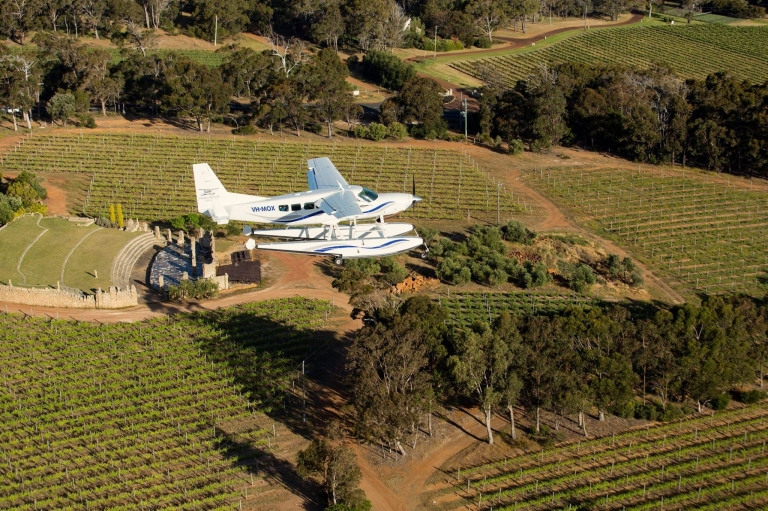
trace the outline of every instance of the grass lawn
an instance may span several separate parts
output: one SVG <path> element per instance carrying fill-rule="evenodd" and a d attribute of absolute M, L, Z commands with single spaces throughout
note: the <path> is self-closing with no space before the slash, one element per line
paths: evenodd
<path fill-rule="evenodd" d="M 19 259 L 26 248 L 44 229 L 36 226 L 39 216 L 24 217 L 12 222 L 0 230 L 0 282 L 7 285 L 10 278 L 14 284 L 23 284 L 23 276 L 17 272 L 17 266 Z"/>
<path fill-rule="evenodd" d="M 40 226 L 49 230 L 32 246 L 23 259 L 21 266 L 21 271 L 26 277 L 26 285 L 42 285 L 55 286 L 57 281 L 61 281 L 61 271 L 65 260 L 69 253 L 83 237 L 99 227 L 94 226 L 84 227 L 72 222 L 57 218 L 45 218 L 38 222 Z"/>
<path fill-rule="evenodd" d="M 42 218 L 37 226 L 39 216 L 19 218 L 0 231 L 0 283 L 7 284 L 10 278 L 14 284 L 21 284 L 56 287 L 57 281 L 66 286 L 80 289 L 86 292 L 92 292 L 99 287 L 105 290 L 111 285 L 110 272 L 113 260 L 122 247 L 142 232 L 129 233 L 113 229 L 101 229 L 94 225 L 83 227 L 59 218 Z M 44 229 L 49 229 L 27 251 L 21 265 L 23 275 L 17 272 L 17 263 L 26 249 Z M 94 269 L 98 274 L 98 280 L 94 276 Z M 62 282 L 62 268 L 65 276 Z"/>
<path fill-rule="evenodd" d="M 68 261 L 64 273 L 64 281 L 67 286 L 77 288 L 87 292 L 94 292 L 98 287 L 106 291 L 109 286 L 113 285 L 110 279 L 110 272 L 113 261 L 120 249 L 132 239 L 139 235 L 143 232 L 128 233 L 115 229 L 102 229 L 87 237 L 75 250 Z M 98 274 L 98 279 L 94 277 L 94 269 Z"/>

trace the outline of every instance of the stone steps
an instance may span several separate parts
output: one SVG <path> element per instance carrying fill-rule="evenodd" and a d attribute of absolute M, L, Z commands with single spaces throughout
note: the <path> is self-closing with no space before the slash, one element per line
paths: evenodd
<path fill-rule="evenodd" d="M 133 268 L 140 257 L 145 251 L 151 248 L 157 243 L 165 243 L 161 240 L 157 240 L 152 233 L 146 233 L 135 238 L 123 247 L 114 260 L 111 268 L 110 277 L 113 284 L 122 289 L 126 289 L 130 287 L 130 278 Z"/>

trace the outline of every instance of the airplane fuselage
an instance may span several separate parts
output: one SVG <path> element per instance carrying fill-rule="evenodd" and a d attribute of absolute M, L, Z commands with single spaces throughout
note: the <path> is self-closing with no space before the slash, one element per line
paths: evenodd
<path fill-rule="evenodd" d="M 289 194 L 257 200 L 249 200 L 232 205 L 228 208 L 231 217 L 255 223 L 262 223 L 300 225 L 332 225 L 338 223 L 338 218 L 324 208 L 322 202 L 325 197 L 339 192 L 339 189 L 322 189 Z M 354 220 L 371 219 L 396 214 L 412 206 L 413 196 L 405 193 L 377 193 L 359 186 L 349 185 L 344 188 L 345 192 L 355 195 L 361 214 L 343 218 L 346 220 Z"/>

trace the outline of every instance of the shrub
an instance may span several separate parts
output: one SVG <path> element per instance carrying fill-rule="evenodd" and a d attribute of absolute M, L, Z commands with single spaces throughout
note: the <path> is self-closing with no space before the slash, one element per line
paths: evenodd
<path fill-rule="evenodd" d="M 387 127 L 382 124 L 373 122 L 368 127 L 368 136 L 371 140 L 378 141 L 383 140 L 387 135 Z"/>
<path fill-rule="evenodd" d="M 509 142 L 508 148 L 508 152 L 513 155 L 521 154 L 524 150 L 524 145 L 522 139 L 514 139 Z"/>
<path fill-rule="evenodd" d="M 362 62 L 364 74 L 377 83 L 384 87 L 396 90 L 400 90 L 404 83 L 416 76 L 416 69 L 410 64 L 403 61 L 396 56 L 386 52 L 372 50 L 365 54 Z"/>
<path fill-rule="evenodd" d="M 76 103 L 75 96 L 69 92 L 58 92 L 49 100 L 46 109 L 47 112 L 54 121 L 59 120 L 65 125 L 68 119 L 76 114 Z"/>
<path fill-rule="evenodd" d="M 766 392 L 759 390 L 751 390 L 745 391 L 735 390 L 732 392 L 734 399 L 735 399 L 745 404 L 752 404 L 756 403 L 760 401 L 766 397 Z"/>
<path fill-rule="evenodd" d="M 446 52 L 460 50 L 464 49 L 464 46 L 462 42 L 458 40 L 437 38 L 437 52 Z M 433 38 L 425 37 L 422 40 L 423 49 L 430 51 L 435 51 L 435 42 Z"/>
<path fill-rule="evenodd" d="M 474 41 L 473 46 L 477 47 L 478 48 L 487 49 L 492 47 L 492 41 L 486 37 L 482 37 L 478 38 Z"/>
<path fill-rule="evenodd" d="M 730 397 L 727 393 L 722 393 L 714 396 L 710 399 L 709 406 L 714 410 L 722 410 L 726 408 L 730 402 Z"/>
<path fill-rule="evenodd" d="M 358 125 L 353 129 L 353 133 L 356 138 L 368 138 L 369 136 L 369 130 L 367 126 L 362 125 Z"/>
<path fill-rule="evenodd" d="M 215 281 L 208 279 L 190 280 L 182 280 L 179 285 L 169 286 L 166 290 L 166 294 L 169 300 L 180 301 L 186 299 L 205 299 L 215 297 L 219 290 L 218 285 Z"/>
<path fill-rule="evenodd" d="M 257 128 L 253 125 L 249 124 L 245 124 L 233 130 L 233 134 L 238 135 L 251 135 L 257 133 Z"/>
<path fill-rule="evenodd" d="M 388 136 L 392 138 L 397 140 L 401 140 L 406 137 L 408 133 L 406 126 L 399 122 L 392 122 L 388 127 Z"/>
<path fill-rule="evenodd" d="M 535 231 L 530 230 L 518 221 L 511 220 L 501 228 L 502 235 L 505 240 L 515 243 L 521 243 L 527 245 L 532 244 L 537 235 Z"/>

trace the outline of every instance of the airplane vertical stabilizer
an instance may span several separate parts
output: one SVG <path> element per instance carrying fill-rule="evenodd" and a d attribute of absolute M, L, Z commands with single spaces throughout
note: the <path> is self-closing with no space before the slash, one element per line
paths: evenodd
<path fill-rule="evenodd" d="M 193 164 L 193 170 L 196 192 L 198 208 L 198 212 L 203 213 L 212 212 L 215 206 L 221 204 L 227 193 L 224 187 L 211 168 L 207 163 Z"/>

